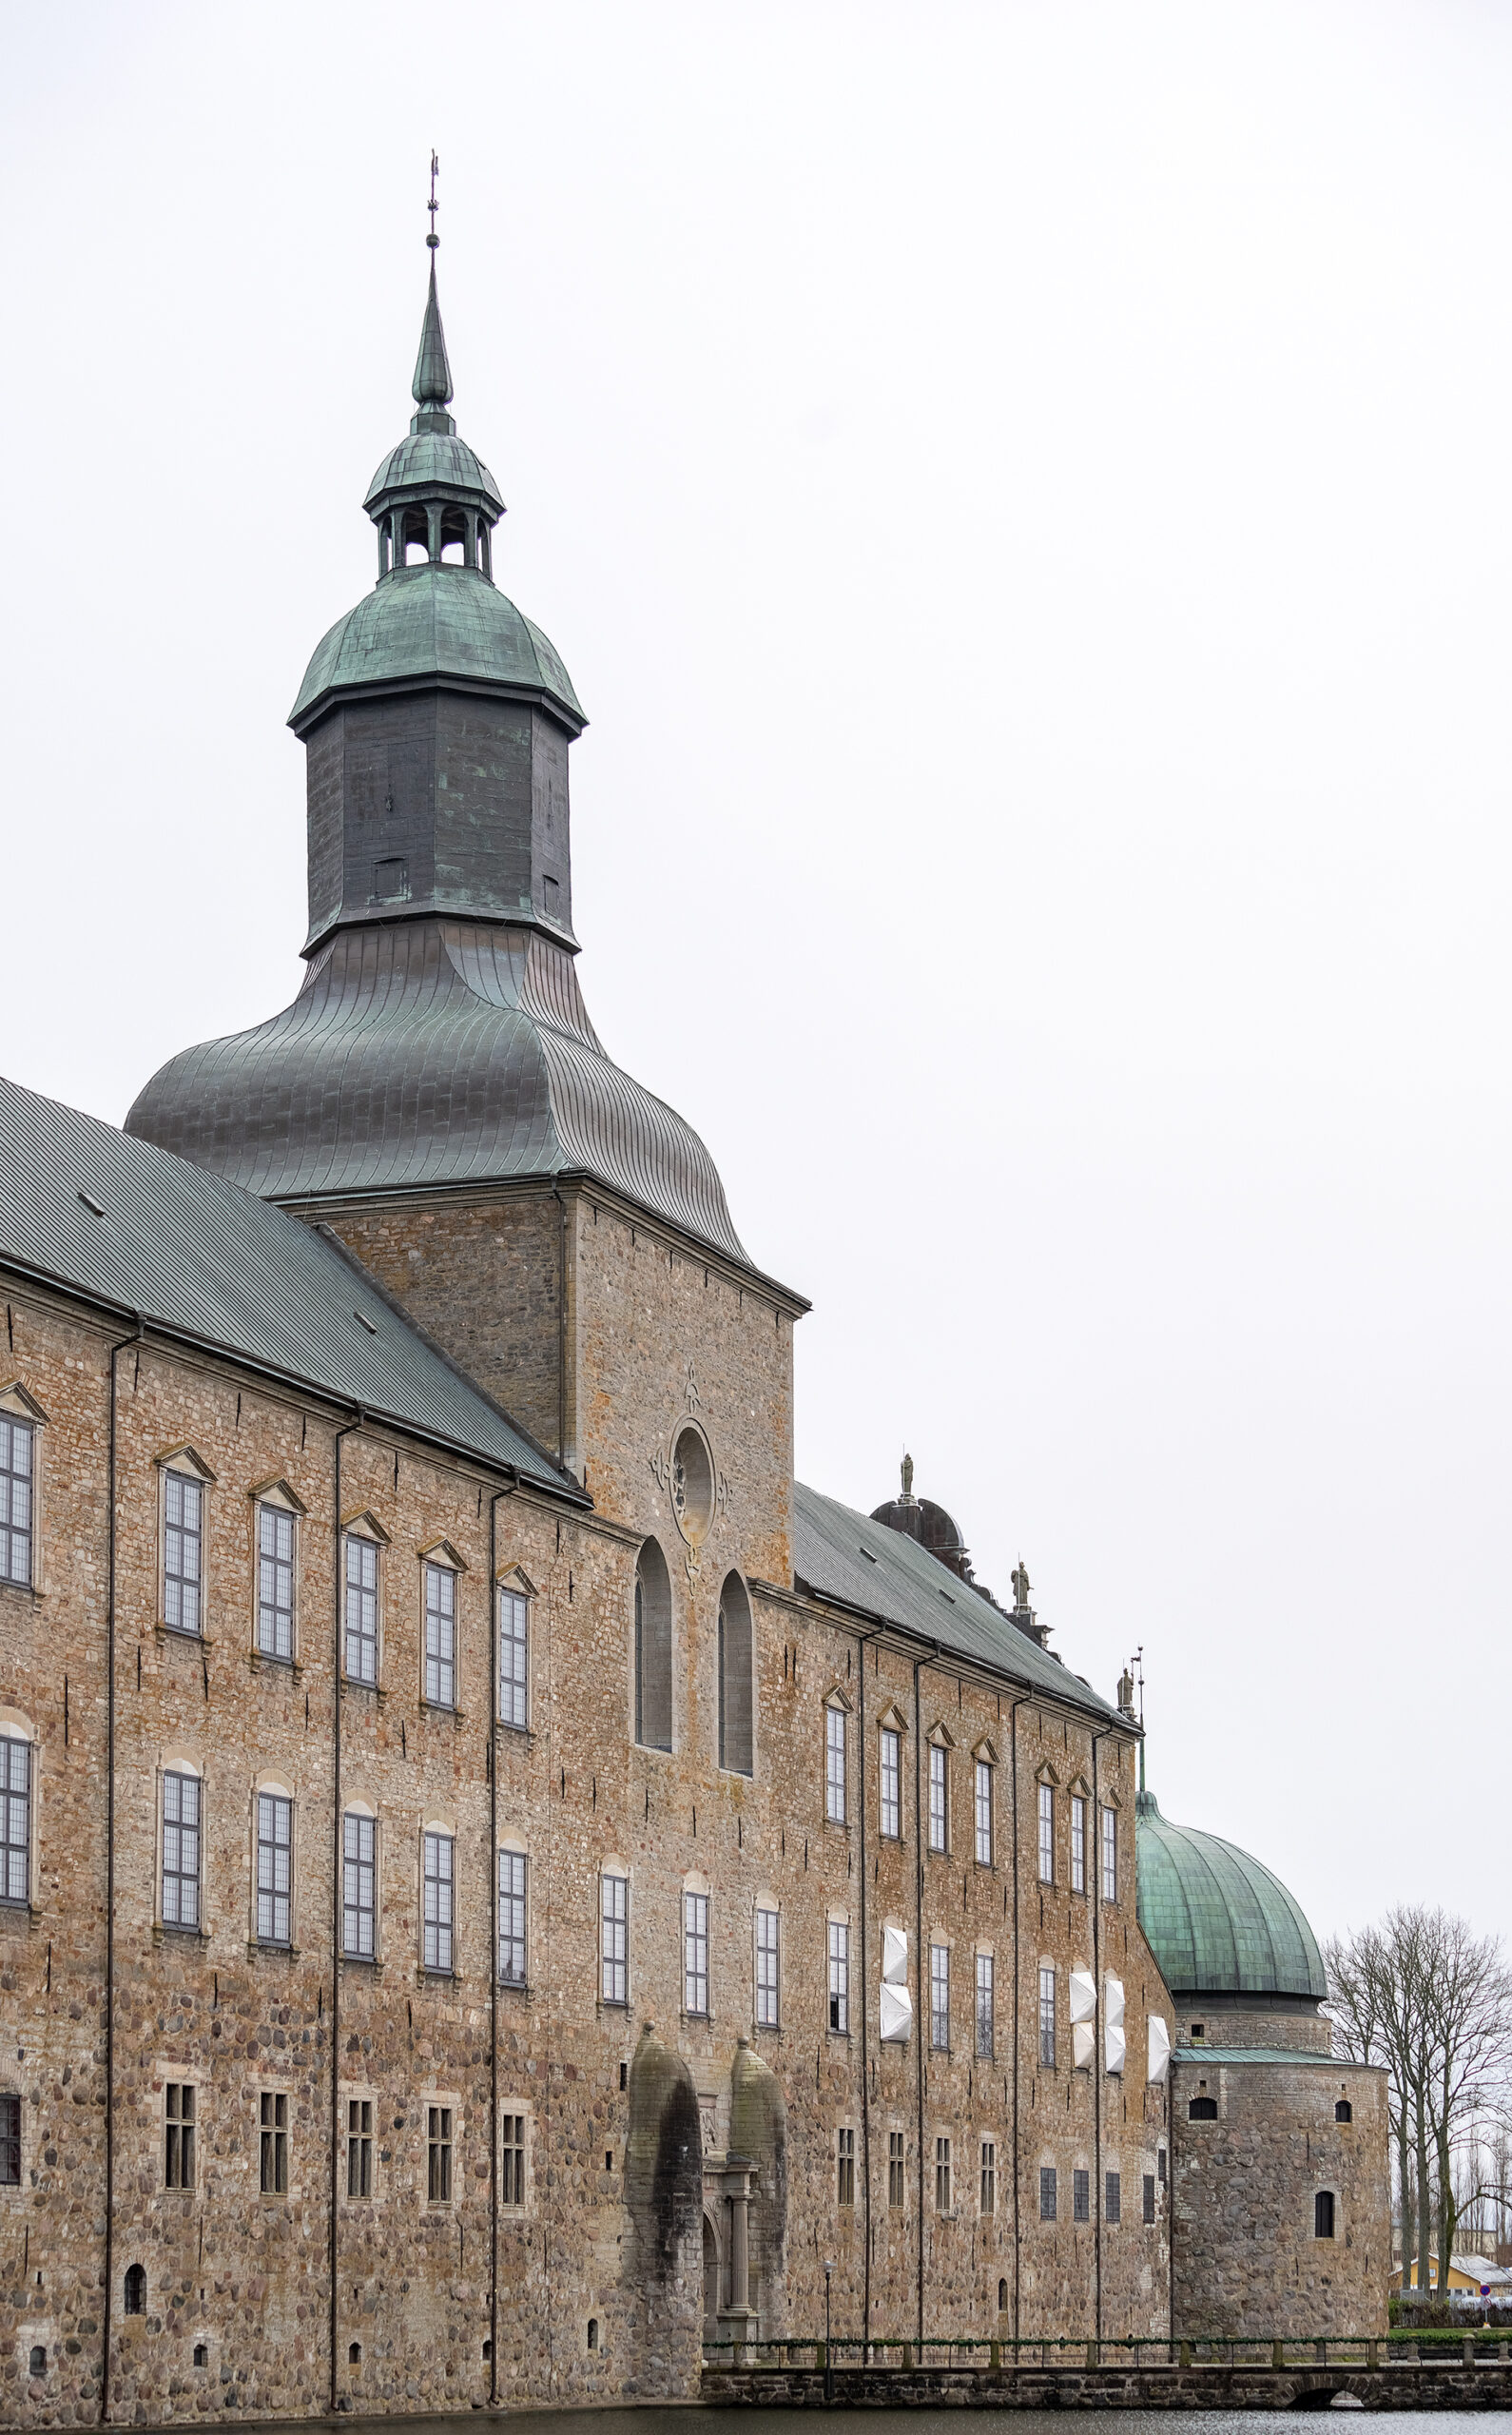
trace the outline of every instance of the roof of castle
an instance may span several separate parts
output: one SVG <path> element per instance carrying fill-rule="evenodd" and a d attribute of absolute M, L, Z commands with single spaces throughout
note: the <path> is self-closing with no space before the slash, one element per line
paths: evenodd
<path fill-rule="evenodd" d="M 1254 1858 L 1216 1836 L 1166 1821 L 1153 1794 L 1143 1790 L 1136 1797 L 1137 1908 L 1140 1926 L 1173 1995 L 1276 1994 L 1321 2000 L 1328 1991 L 1317 1942 L 1300 1905 L 1275 1876 Z"/>

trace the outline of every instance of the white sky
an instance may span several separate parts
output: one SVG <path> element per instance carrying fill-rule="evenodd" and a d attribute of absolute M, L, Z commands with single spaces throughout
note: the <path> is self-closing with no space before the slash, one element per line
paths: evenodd
<path fill-rule="evenodd" d="M 1506 1869 L 1508 1284 L 1507 980 L 1512 15 L 1467 0 L 1148 5 L 346 6 L 21 8 L 0 24 L 0 223 L 10 341 L 5 418 L 5 1071 L 114 1120 L 172 1050 L 272 1014 L 295 993 L 304 919 L 303 755 L 282 725 L 311 649 L 374 575 L 362 492 L 405 422 L 423 292 L 426 162 L 442 156 L 441 286 L 460 423 L 510 501 L 495 572 L 560 648 L 593 723 L 574 753 L 575 901 L 587 999 L 612 1054 L 685 1113 L 713 1148 L 751 1256 L 814 1298 L 799 1335 L 800 1474 L 865 1509 L 891 1492 L 904 1443 L 1000 1593 L 1021 1549 L 1057 1647 L 1102 1690 L 1145 1644 L 1153 1781 L 1168 1816 L 1227 1834 L 1278 1869 L 1323 1934 L 1403 1898 L 1443 1898 L 1498 1931 L 1512 1925 Z"/>

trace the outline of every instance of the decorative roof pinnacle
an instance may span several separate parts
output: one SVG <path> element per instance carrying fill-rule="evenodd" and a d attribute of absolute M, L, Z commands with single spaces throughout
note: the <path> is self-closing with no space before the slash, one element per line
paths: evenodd
<path fill-rule="evenodd" d="M 428 207 L 432 224 L 426 241 L 432 258 L 427 300 L 412 393 L 419 411 L 412 429 L 436 428 L 449 431 L 456 427 L 444 412 L 454 393 L 438 302 L 435 256 L 439 241 L 436 231 L 437 157 L 433 149 L 431 164 L 431 193 Z M 434 422 L 428 420 L 433 415 L 444 419 Z"/>

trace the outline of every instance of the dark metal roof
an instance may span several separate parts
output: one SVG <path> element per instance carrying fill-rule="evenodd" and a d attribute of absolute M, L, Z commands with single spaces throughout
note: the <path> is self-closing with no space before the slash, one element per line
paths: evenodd
<path fill-rule="evenodd" d="M 1084 1682 L 1014 1627 L 1006 1616 L 911 1539 L 797 1482 L 794 1492 L 793 1558 L 797 1586 L 940 1646 L 941 1650 L 987 1666 L 1047 1697 L 1128 1731 L 1131 1724 Z"/>
<path fill-rule="evenodd" d="M 321 1235 L 281 1210 L 154 1146 L 0 1078 L 0 1264 L 17 1268 L 398 1425 L 584 1501 L 577 1485 L 394 1310 L 362 1272 Z"/>
<path fill-rule="evenodd" d="M 281 1014 L 250 1031 L 191 1048 L 169 1062 L 146 1085 L 126 1118 L 126 1130 L 267 1198 L 293 1201 L 582 1172 L 747 1268 L 711 1156 L 682 1119 L 608 1060 L 589 1019 L 571 955 L 535 930 L 425 920 L 339 931 L 312 961 L 300 997 Z"/>
<path fill-rule="evenodd" d="M 565 666 L 550 640 L 478 569 L 429 562 L 393 570 L 325 634 L 312 655 L 288 722 L 302 736 L 323 706 L 344 692 L 447 679 L 479 691 L 540 699 L 552 707 L 575 735 L 586 722 Z"/>
<path fill-rule="evenodd" d="M 1275 1876 L 1251 1856 L 1213 1835 L 1173 1824 L 1162 1818 L 1154 1794 L 1142 1790 L 1136 1798 L 1137 1902 L 1139 1923 L 1172 1993 L 1209 1994 L 1231 1993 L 1284 1994 L 1322 2000 L 1328 1991 L 1316 1939 L 1299 1904 Z"/>

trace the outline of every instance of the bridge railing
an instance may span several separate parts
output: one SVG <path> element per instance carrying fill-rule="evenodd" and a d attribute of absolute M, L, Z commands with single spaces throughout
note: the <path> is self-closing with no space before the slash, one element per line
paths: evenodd
<path fill-rule="evenodd" d="M 1430 2334 L 1402 2330 L 1386 2334 L 1301 2337 L 1266 2335 L 1200 2338 L 1048 2336 L 989 2338 L 977 2336 L 862 2337 L 801 2337 L 705 2341 L 704 2360 L 710 2367 L 810 2367 L 821 2371 L 845 2367 L 908 2372 L 917 2367 L 998 2371 L 1018 2367 L 1257 2367 L 1283 2369 L 1315 2367 L 1367 2368 L 1416 2365 L 1438 2358 L 1452 2364 L 1510 2363 L 1508 2337 L 1495 2330 Z"/>

